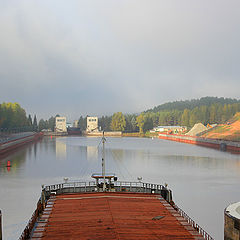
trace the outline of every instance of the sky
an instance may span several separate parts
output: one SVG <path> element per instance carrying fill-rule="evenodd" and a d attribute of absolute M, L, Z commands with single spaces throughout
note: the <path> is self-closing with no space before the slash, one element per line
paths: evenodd
<path fill-rule="evenodd" d="M 203 0 L 199 1 L 187 0 L 80 0 L 0 0 L 0 102 L 18 102 L 26 110 L 27 114 L 37 114 L 38 119 L 42 118 L 47 119 L 58 114 L 65 116 L 71 121 L 78 119 L 80 115 L 89 115 L 96 116 L 109 115 L 115 112 L 132 113 L 137 113 L 169 101 L 183 100 L 211 96 L 239 98 L 240 80 L 240 0 Z"/>

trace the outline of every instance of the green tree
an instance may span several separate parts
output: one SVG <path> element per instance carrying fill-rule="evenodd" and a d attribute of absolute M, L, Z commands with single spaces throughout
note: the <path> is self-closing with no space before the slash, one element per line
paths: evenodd
<path fill-rule="evenodd" d="M 167 111 L 163 111 L 159 113 L 159 118 L 158 125 L 162 126 L 167 125 L 168 112 Z"/>
<path fill-rule="evenodd" d="M 87 117 L 80 116 L 78 123 L 78 125 L 81 131 L 85 131 L 87 126 Z"/>
<path fill-rule="evenodd" d="M 33 122 L 32 124 L 32 118 L 30 114 L 28 116 L 28 125 L 31 126 L 32 126 Z"/>
<path fill-rule="evenodd" d="M 126 121 L 124 115 L 123 116 L 122 112 L 117 112 L 116 114 L 115 112 L 112 118 L 111 125 L 111 129 L 114 131 L 124 131 L 126 126 Z"/>
<path fill-rule="evenodd" d="M 42 119 L 41 118 L 38 125 L 39 131 L 40 131 L 44 129 L 47 129 L 48 128 L 47 123 L 47 121 L 45 121 Z"/>
<path fill-rule="evenodd" d="M 7 103 L 3 102 L 4 103 L 0 104 L 0 127 L 3 128 L 13 129 L 18 128 L 18 129 L 24 127 L 28 126 L 28 119 L 27 119 L 25 110 L 17 103 L 10 103 L 12 102 Z"/>
<path fill-rule="evenodd" d="M 216 123 L 216 111 L 217 111 L 215 103 L 214 105 L 213 103 L 210 107 L 209 113 L 210 111 L 209 121 L 211 124 Z"/>
<path fill-rule="evenodd" d="M 228 111 L 228 107 L 227 104 L 224 104 L 222 111 L 221 121 L 224 122 L 230 118 L 230 115 Z"/>
<path fill-rule="evenodd" d="M 38 131 L 38 127 L 36 115 L 34 115 L 33 128 L 34 131 Z"/>
<path fill-rule="evenodd" d="M 149 115 L 145 115 L 144 117 L 144 121 L 143 130 L 145 132 L 153 128 L 153 120 L 152 119 Z"/>
<path fill-rule="evenodd" d="M 131 116 L 131 115 L 128 114 L 124 116 L 126 121 L 125 133 L 126 132 L 132 132 Z"/>
<path fill-rule="evenodd" d="M 131 122 L 132 127 L 132 131 L 136 131 L 137 125 L 136 118 L 134 117 L 132 117 Z"/>
<path fill-rule="evenodd" d="M 205 125 L 207 125 L 209 122 L 209 114 L 208 107 L 204 105 L 199 107 L 199 112 L 198 114 L 199 118 L 198 120 Z"/>
<path fill-rule="evenodd" d="M 53 116 L 49 118 L 48 121 L 46 128 L 49 129 L 51 129 L 53 132 L 55 128 L 55 121 L 56 117 L 53 117 Z"/>
<path fill-rule="evenodd" d="M 139 127 L 139 131 L 141 135 L 143 132 L 144 122 L 145 124 L 144 114 L 142 113 L 136 118 L 137 124 L 137 126 Z"/>
<path fill-rule="evenodd" d="M 157 113 L 151 112 L 149 116 L 150 120 L 151 119 L 153 127 L 157 127 L 158 126 L 159 114 L 160 113 Z"/>
<path fill-rule="evenodd" d="M 198 117 L 198 112 L 199 114 L 198 110 L 199 111 L 198 107 L 194 108 L 190 113 L 189 121 L 189 125 L 192 126 L 198 122 L 199 122 Z"/>
<path fill-rule="evenodd" d="M 184 126 L 189 126 L 189 120 L 190 110 L 188 109 L 184 109 L 183 113 L 181 117 L 181 125 Z"/>
<path fill-rule="evenodd" d="M 222 105 L 219 103 L 217 103 L 216 106 L 216 121 L 217 123 L 221 123 L 222 121 L 223 109 L 223 105 Z"/>

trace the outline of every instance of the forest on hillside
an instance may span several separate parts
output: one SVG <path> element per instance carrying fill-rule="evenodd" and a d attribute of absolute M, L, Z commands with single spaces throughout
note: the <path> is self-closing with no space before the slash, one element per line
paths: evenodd
<path fill-rule="evenodd" d="M 181 101 L 168 102 L 157 106 L 153 108 L 146 111 L 147 112 L 159 112 L 165 110 L 177 110 L 184 111 L 182 110 L 187 109 L 191 110 L 197 107 L 204 106 L 208 106 L 208 107 L 214 104 L 221 104 L 219 105 L 229 104 L 240 103 L 240 100 L 228 98 L 226 98 L 220 97 L 222 98 L 216 97 L 203 97 L 199 99 L 184 100 L 186 101 L 181 100 Z"/>
<path fill-rule="evenodd" d="M 164 125 L 179 125 L 186 126 L 190 128 L 196 123 L 202 122 L 204 125 L 217 123 L 217 124 L 226 122 L 229 119 L 235 115 L 235 113 L 240 111 L 240 101 L 235 99 L 226 98 L 210 97 L 204 97 L 204 98 L 182 101 L 178 101 L 166 103 L 145 111 L 140 114 L 129 114 L 121 115 L 120 120 L 123 123 L 121 127 L 114 127 L 112 123 L 113 116 L 103 116 L 99 118 L 99 125 L 101 129 L 106 131 L 113 130 L 119 130 L 123 129 L 123 131 L 128 132 L 134 132 L 136 131 L 145 132 L 157 126 Z M 81 129 L 86 129 L 86 117 L 81 116 L 79 120 L 79 125 Z"/>

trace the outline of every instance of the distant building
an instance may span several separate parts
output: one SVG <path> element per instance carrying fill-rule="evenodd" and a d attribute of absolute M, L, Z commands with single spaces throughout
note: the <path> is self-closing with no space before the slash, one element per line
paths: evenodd
<path fill-rule="evenodd" d="M 98 118 L 96 117 L 87 117 L 87 127 L 86 131 L 89 132 L 97 131 L 98 133 Z"/>
<path fill-rule="evenodd" d="M 58 132 L 67 132 L 67 128 L 66 117 L 56 117 L 55 126 L 55 131 Z"/>
<path fill-rule="evenodd" d="M 159 126 L 157 127 L 156 127 L 152 130 L 149 132 L 168 132 L 170 131 L 174 133 L 181 133 L 187 130 L 187 127 L 183 126 Z"/>

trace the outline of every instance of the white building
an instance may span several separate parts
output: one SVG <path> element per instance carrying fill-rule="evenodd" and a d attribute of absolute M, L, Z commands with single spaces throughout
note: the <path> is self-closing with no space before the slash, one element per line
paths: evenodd
<path fill-rule="evenodd" d="M 86 131 L 89 132 L 98 131 L 98 118 L 96 117 L 87 117 L 87 127 Z"/>
<path fill-rule="evenodd" d="M 151 129 L 150 132 L 165 132 L 172 131 L 174 133 L 181 133 L 187 130 L 187 127 L 183 126 L 157 126 L 159 127 L 155 127 L 152 131 Z"/>
<path fill-rule="evenodd" d="M 58 132 L 67 132 L 67 126 L 66 128 L 67 124 L 66 121 L 66 117 L 56 117 L 55 124 L 55 131 Z"/>

